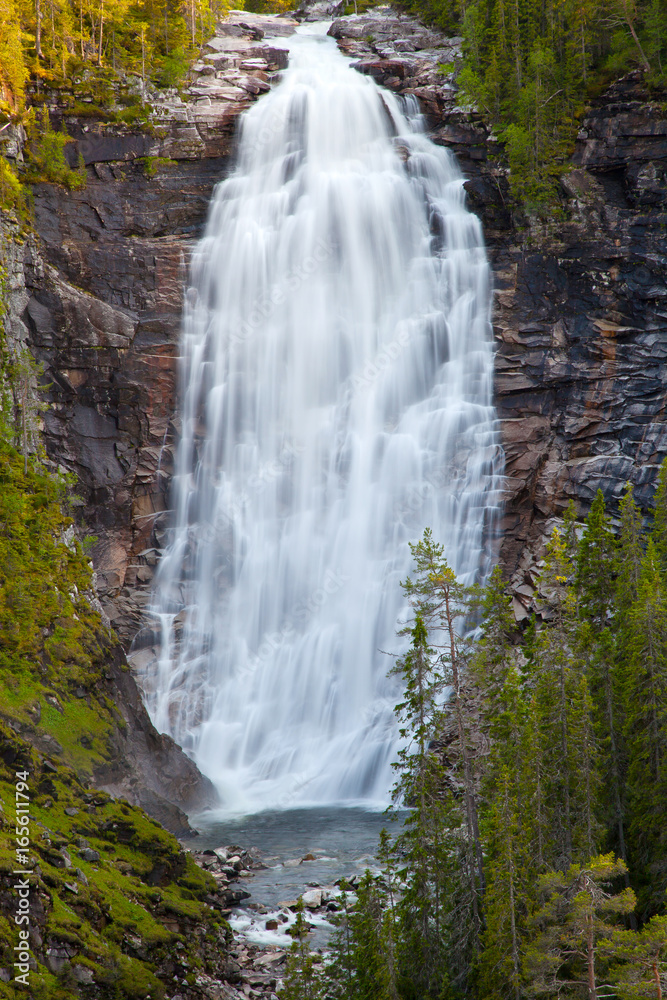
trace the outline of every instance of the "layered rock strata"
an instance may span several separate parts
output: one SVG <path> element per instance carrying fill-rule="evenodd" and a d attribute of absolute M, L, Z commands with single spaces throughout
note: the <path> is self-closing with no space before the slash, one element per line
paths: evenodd
<path fill-rule="evenodd" d="M 495 137 L 474 110 L 461 104 L 455 77 L 460 45 L 406 16 L 377 11 L 335 21 L 330 31 L 358 69 L 394 91 L 418 101 L 433 139 L 456 152 L 464 172 L 470 205 L 482 218 L 495 274 L 496 401 L 507 462 L 501 557 L 526 605 L 534 587 L 534 559 L 550 523 L 572 498 L 583 515 L 599 485 L 614 509 L 626 479 L 634 483 L 639 501 L 647 508 L 658 463 L 667 451 L 662 415 L 665 402 L 665 169 L 667 162 L 667 121 L 659 95 L 651 98 L 638 74 L 620 81 L 593 103 L 581 126 L 571 169 L 563 180 L 563 213 L 548 225 L 531 224 L 513 211 Z M 89 166 L 86 190 L 68 194 L 43 184 L 34 193 L 39 244 L 26 244 L 25 269 L 29 300 L 23 314 L 34 352 L 47 366 L 53 408 L 45 416 L 48 453 L 80 477 L 81 518 L 98 539 L 94 555 L 102 603 L 126 644 L 141 625 L 146 596 L 165 535 L 176 420 L 178 334 L 182 291 L 193 241 L 200 234 L 213 186 L 230 168 L 237 117 L 285 61 L 276 35 L 292 31 L 295 22 L 236 16 L 222 28 L 196 65 L 187 100 L 168 96 L 154 102 L 153 134 L 68 120 L 67 126 Z"/>
<path fill-rule="evenodd" d="M 475 111 L 461 104 L 453 73 L 460 56 L 457 39 L 446 40 L 417 21 L 378 11 L 363 17 L 338 19 L 330 29 L 342 50 L 358 59 L 355 67 L 401 95 L 417 97 L 434 141 L 455 151 L 465 175 L 469 203 L 483 221 L 495 278 L 493 322 L 496 345 L 496 402 L 506 460 L 505 514 L 501 527 L 500 556 L 516 591 L 518 618 L 534 605 L 536 564 L 544 538 L 571 499 L 584 516 L 599 487 L 614 512 L 627 481 L 632 482 L 639 504 L 648 512 L 659 464 L 667 453 L 665 406 L 667 402 L 667 232 L 667 117 L 663 94 L 649 92 L 640 72 L 618 81 L 593 103 L 582 121 L 570 169 L 562 179 L 562 211 L 549 225 L 530 222 L 511 210 L 506 173 L 498 158 L 498 140 Z"/>
<path fill-rule="evenodd" d="M 84 531 L 98 538 L 93 551 L 99 597 L 108 616 L 127 646 L 143 622 L 144 606 L 168 520 L 168 490 L 177 427 L 176 414 L 177 359 L 182 297 L 192 245 L 201 233 L 214 185 L 230 171 L 239 116 L 264 90 L 288 59 L 279 39 L 293 32 L 296 22 L 245 14 L 230 18 L 211 39 L 192 71 L 184 99 L 170 91 L 150 93 L 150 126 L 140 129 L 70 117 L 58 103 L 51 107 L 52 117 L 61 119 L 74 140 L 67 152 L 74 163 L 81 154 L 87 166 L 86 188 L 70 192 L 44 183 L 35 187 L 35 227 L 40 239 L 26 243 L 23 259 L 27 297 L 20 319 L 27 328 L 32 350 L 45 367 L 51 405 L 45 415 L 45 439 L 50 458 L 78 476 L 79 515 Z"/>

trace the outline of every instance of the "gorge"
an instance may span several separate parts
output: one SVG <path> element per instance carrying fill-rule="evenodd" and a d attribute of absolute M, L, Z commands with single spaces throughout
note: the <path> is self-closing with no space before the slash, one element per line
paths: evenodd
<path fill-rule="evenodd" d="M 455 540 L 446 555 L 468 581 L 489 565 L 496 544 L 518 625 L 544 606 L 537 584 L 546 539 L 571 499 L 583 518 L 600 486 L 614 519 L 627 480 L 646 515 L 665 452 L 665 225 L 667 126 L 663 98 L 637 71 L 617 81 L 589 103 L 562 186 L 561 214 L 546 222 L 527 218 L 512 204 L 496 138 L 477 111 L 461 104 L 449 67 L 461 45 L 405 15 L 372 9 L 360 17 L 337 17 L 326 40 L 292 20 L 233 13 L 204 48 L 183 92 L 152 92 L 150 123 L 130 126 L 72 113 L 62 91 L 44 93 L 52 115 L 73 137 L 67 156 L 86 161 L 87 186 L 69 192 L 45 182 L 34 187 L 34 231 L 24 232 L 2 215 L 10 344 L 26 344 L 43 367 L 50 407 L 43 414 L 43 438 L 50 462 L 77 475 L 73 511 L 80 535 L 92 534 L 96 593 L 88 595 L 111 628 L 106 670 L 86 687 L 72 680 L 70 697 L 95 708 L 98 696 L 116 705 L 113 760 L 99 763 L 91 781 L 141 807 L 183 836 L 186 816 L 221 801 L 169 737 L 158 735 L 143 710 L 126 654 L 160 731 L 171 732 L 215 782 L 224 805 L 250 811 L 259 805 L 382 799 L 390 782 L 394 693 L 384 680 L 387 658 L 368 651 L 389 648 L 403 608 L 396 584 L 410 569 L 407 543 L 437 518 Z M 192 888 L 217 917 L 235 894 L 207 892 L 165 839 L 153 855 L 151 861 L 126 860 L 149 886 L 183 878 L 179 900 L 167 899 L 171 934 L 206 936 L 188 907 Z M 297 102 L 329 99 L 318 74 L 329 75 L 346 108 L 341 149 L 315 128 L 311 146 L 341 158 L 321 190 L 298 155 Z M 65 726 L 35 694 L 16 729 L 35 749 L 45 791 Z M 100 816 L 105 837 L 145 836 L 139 816 L 78 790 L 67 808 Z M 237 978 L 220 924 L 206 976 Z M 365 648 L 364 670 L 332 684 L 341 650 Z M 501 520 L 465 519 L 465 507 L 496 509 L 501 451 L 505 456 Z M 279 355 L 292 371 L 308 358 L 312 380 L 272 382 Z M 189 974 L 173 952 L 159 954 L 160 976 Z M 95 836 L 93 818 L 71 819 L 73 839 Z M 451 493 L 441 475 L 445 454 L 461 473 Z M 444 363 L 432 386 L 421 378 L 431 353 Z M 297 684 L 310 692 L 307 712 L 286 696 Z M 463 290 L 464 317 L 451 313 L 453 285 Z M 315 357 L 310 328 L 323 329 L 326 349 Z M 54 970 L 70 959 L 62 942 L 52 946 Z M 345 325 L 358 329 L 357 355 L 340 334 Z M 362 190 L 382 191 L 381 200 L 349 192 L 350 174 Z M 273 125 L 282 92 L 296 103 Z M 476 352 L 463 351 L 463 327 L 474 329 Z M 242 684 L 231 683 L 230 635 Z M 409 280 L 418 274 L 420 308 L 410 301 Z M 339 218 L 350 235 L 342 268 Z M 409 348 L 394 325 L 396 317 L 413 332 Z M 11 732 L 3 736 L 7 759 L 17 753 Z M 260 301 L 260 326 L 255 328 L 249 298 Z M 382 269 L 363 264 L 369 244 Z M 186 350 L 178 346 L 185 303 Z M 490 295 L 493 351 L 486 340 Z M 281 582 L 258 593 L 259 577 Z M 213 472 L 224 452 L 226 479 Z M 212 286 L 225 285 L 223 310 Z M 218 401 L 229 419 L 215 423 Z M 457 251 L 437 259 L 443 242 Z M 294 207 L 305 191 L 308 212 Z"/>
<path fill-rule="evenodd" d="M 558 514 L 570 497 L 585 511 L 599 483 L 613 502 L 614 485 L 629 477 L 645 505 L 661 451 L 663 382 L 659 371 L 661 315 L 660 274 L 666 251 L 661 230 L 667 127 L 660 103 L 652 100 L 638 78 L 630 76 L 597 100 L 583 122 L 565 195 L 568 216 L 561 222 L 527 228 L 509 210 L 505 176 L 489 156 L 496 145 L 478 115 L 457 107 L 451 87 L 441 80 L 420 88 L 432 136 L 459 156 L 471 208 L 480 213 L 494 274 L 495 396 L 507 460 L 502 557 L 517 586 L 531 587 L 530 570 L 548 518 Z M 173 446 L 177 346 L 185 263 L 193 231 L 202 226 L 213 185 L 231 161 L 235 117 L 251 98 L 238 95 L 215 105 L 193 97 L 192 110 L 161 107 L 161 136 L 69 119 L 67 124 L 91 167 L 87 188 L 67 194 L 42 184 L 34 194 L 39 240 L 13 250 L 11 322 L 18 338 L 28 338 L 52 383 L 44 437 L 51 457 L 79 475 L 82 518 L 98 539 L 95 558 L 100 600 L 127 647 L 141 626 L 157 556 L 163 544 Z M 364 39 L 378 24 L 367 17 L 355 31 L 354 49 L 383 71 L 383 61 Z M 146 178 L 137 154 L 168 156 L 171 161 Z M 415 77 L 397 78 L 399 89 L 420 90 Z M 254 42 L 244 41 L 272 59 L 269 42 Z M 400 33 L 421 37 L 401 19 Z M 77 340 L 65 336 L 76 320 Z"/>

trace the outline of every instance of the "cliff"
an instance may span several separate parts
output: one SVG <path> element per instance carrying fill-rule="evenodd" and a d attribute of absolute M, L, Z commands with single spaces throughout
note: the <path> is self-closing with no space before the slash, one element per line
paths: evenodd
<path fill-rule="evenodd" d="M 662 416 L 665 398 L 664 216 L 667 121 L 659 95 L 650 95 L 639 74 L 617 82 L 591 106 L 582 123 L 570 169 L 564 177 L 562 215 L 547 225 L 531 224 L 512 209 L 496 140 L 473 110 L 459 106 L 452 69 L 460 41 L 442 37 L 412 19 L 376 12 L 359 19 L 339 18 L 331 31 L 359 68 L 393 90 L 418 97 L 434 139 L 456 152 L 466 177 L 470 204 L 483 220 L 495 276 L 496 400 L 508 465 L 500 555 L 521 600 L 528 604 L 532 588 L 532 567 L 549 523 L 572 498 L 583 515 L 599 486 L 614 509 L 626 479 L 634 483 L 639 501 L 646 507 L 658 463 L 667 451 Z M 87 164 L 87 188 L 69 194 L 45 184 L 35 189 L 35 239 L 24 244 L 24 267 L 27 301 L 20 317 L 29 330 L 30 344 L 52 383 L 44 437 L 50 456 L 80 478 L 81 521 L 98 539 L 94 552 L 99 599 L 126 645 L 140 626 L 150 583 L 165 537 L 176 411 L 178 334 L 182 292 L 192 243 L 201 232 L 213 186 L 229 170 L 238 115 L 269 81 L 285 55 L 272 48 L 265 21 L 247 15 L 227 24 L 199 63 L 186 100 L 155 99 L 151 133 L 74 118 L 64 120 Z M 277 31 L 292 31 L 287 21 Z"/>

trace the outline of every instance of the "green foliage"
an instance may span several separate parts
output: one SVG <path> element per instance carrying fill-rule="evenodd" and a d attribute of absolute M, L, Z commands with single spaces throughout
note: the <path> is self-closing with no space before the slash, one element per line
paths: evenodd
<path fill-rule="evenodd" d="M 26 176 L 31 183 L 44 181 L 61 185 L 70 190 L 86 187 L 86 172 L 83 158 L 79 155 L 79 164 L 76 170 L 71 169 L 65 158 L 64 149 L 71 140 L 67 133 L 56 131 L 51 127 L 48 110 L 44 107 L 41 114 L 38 128 L 33 118 L 29 130 L 29 139 L 30 161 Z"/>
<path fill-rule="evenodd" d="M 0 720 L 0 815 L 13 816 L 17 768 L 29 771 L 28 783 L 31 806 L 31 867 L 38 865 L 31 880 L 40 906 L 32 910 L 33 925 L 50 948 L 67 946 L 71 962 L 54 976 L 46 970 L 46 946 L 32 946 L 37 967 L 31 972 L 30 997 L 68 1000 L 83 994 L 73 973 L 77 965 L 92 972 L 99 995 L 129 998 L 165 997 L 165 986 L 156 973 L 163 963 L 172 970 L 184 959 L 209 966 L 208 958 L 188 954 L 192 944 L 185 936 L 187 929 L 214 942 L 210 972 L 216 971 L 214 954 L 225 954 L 228 941 L 228 926 L 215 917 L 204 900 L 215 884 L 182 850 L 175 838 L 134 806 L 87 788 L 72 769 L 46 761 Z M 0 966 L 11 969 L 13 948 L 17 942 L 17 928 L 4 904 L 0 907 Z M 13 827 L 0 823 L 0 872 L 3 876 L 15 867 Z M 0 985 L 2 1000 L 16 1000 L 26 992 L 10 983 Z M 98 852 L 99 860 L 85 861 L 80 852 L 85 845 Z"/>
<path fill-rule="evenodd" d="M 616 929 L 609 940 L 601 942 L 600 951 L 604 957 L 612 962 L 609 972 L 609 978 L 621 1000 L 643 1000 L 662 996 L 667 962 L 667 917 L 654 917 L 644 926 L 639 934 L 622 929 Z"/>
<path fill-rule="evenodd" d="M 585 865 L 573 864 L 565 873 L 553 872 L 541 877 L 538 888 L 544 902 L 531 919 L 532 939 L 526 950 L 526 994 L 531 997 L 566 996 L 588 996 L 590 1000 L 596 1000 L 600 983 L 598 952 L 601 940 L 610 938 L 620 916 L 630 913 L 635 905 L 634 892 L 629 888 L 615 894 L 611 888 L 613 881 L 626 872 L 625 864 L 611 855 L 593 857 Z"/>
<path fill-rule="evenodd" d="M 577 123 L 588 100 L 610 77 L 640 67 L 647 73 L 651 83 L 663 82 L 667 60 L 667 9 L 663 0 L 547 0 L 539 4 L 531 0 L 472 0 L 464 5 L 457 0 L 404 0 L 403 6 L 452 34 L 464 35 L 464 64 L 459 79 L 463 94 L 483 112 L 504 143 L 511 191 L 530 213 L 549 218 L 558 207 L 557 182 L 577 133 Z"/>
<path fill-rule="evenodd" d="M 21 31 L 20 9 L 15 0 L 0 0 L 0 111 L 19 108 L 23 100 L 24 88 L 28 73 L 23 54 Z"/>
<path fill-rule="evenodd" d="M 317 996 L 331 1000 L 359 998 L 518 1000 L 547 997 L 632 1000 L 663 997 L 667 956 L 667 584 L 663 556 L 667 462 L 658 475 L 652 532 L 648 535 L 629 484 L 622 498 L 616 532 L 599 491 L 584 524 L 578 526 L 572 505 L 548 542 L 535 597 L 540 616 L 521 631 L 514 621 L 501 572 L 495 570 L 483 590 L 465 590 L 455 578 L 430 530 L 412 549 L 416 569 L 403 586 L 414 613 L 403 632 L 411 643 L 393 671 L 402 679 L 404 697 L 396 708 L 403 740 L 397 763 L 396 796 L 410 810 L 402 830 L 391 843 L 384 834 L 379 853 L 384 875 L 366 877 L 355 907 L 345 902 L 328 975 Z"/>
<path fill-rule="evenodd" d="M 32 939 L 36 967 L 31 971 L 29 995 L 37 1000 L 71 1000 L 86 993 L 80 979 L 83 968 L 92 972 L 95 995 L 160 1000 L 176 969 L 183 976 L 197 964 L 219 978 L 228 940 L 228 927 L 211 911 L 207 898 L 216 884 L 181 848 L 177 840 L 140 809 L 89 787 L 95 775 L 118 767 L 118 712 L 109 697 L 106 682 L 111 664 L 118 661 L 118 646 L 89 602 L 91 571 L 87 556 L 75 538 L 67 508 L 73 485 L 69 478 L 51 473 L 40 459 L 39 448 L 22 453 L 23 427 L 20 405 L 22 380 L 31 381 L 39 369 L 30 358 L 21 365 L 6 353 L 1 370 L 2 406 L 0 414 L 0 877 L 4 880 L 17 866 L 14 815 L 17 770 L 28 770 L 31 836 L 29 850 L 34 890 L 31 922 L 44 944 Z M 11 969 L 18 930 L 12 919 L 16 901 L 6 892 L 0 901 L 0 967 Z M 56 974 L 47 970 L 46 949 L 66 947 L 71 958 Z M 1 982 L 1 1000 L 17 1000 L 26 994 L 24 988 Z M 85 847 L 98 853 L 88 860 L 80 852 Z M 4 308 L 4 295 L 0 297 L 0 322 Z"/>
<path fill-rule="evenodd" d="M 168 158 L 154 156 L 150 157 L 139 158 L 137 162 L 143 169 L 145 175 L 151 178 L 155 176 L 158 172 L 162 168 L 174 165 L 176 161 Z"/>
<path fill-rule="evenodd" d="M 183 48 L 179 46 L 164 57 L 157 75 L 157 81 L 160 86 L 167 87 L 178 87 L 184 79 L 188 69 L 189 61 Z"/>
<path fill-rule="evenodd" d="M 0 156 L 0 209 L 13 210 L 23 222 L 29 217 L 29 199 L 26 191 L 12 166 L 7 160 Z"/>
<path fill-rule="evenodd" d="M 303 901 L 299 899 L 297 906 L 297 914 L 296 921 L 291 930 L 293 941 L 287 960 L 284 986 L 280 995 L 282 1000 L 316 1000 L 319 991 L 316 970 L 307 940 L 309 929 L 304 913 Z"/>

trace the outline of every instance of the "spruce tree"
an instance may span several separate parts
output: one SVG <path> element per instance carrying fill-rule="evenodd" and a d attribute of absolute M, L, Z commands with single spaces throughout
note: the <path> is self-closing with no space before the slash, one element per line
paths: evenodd
<path fill-rule="evenodd" d="M 486 928 L 484 935 L 484 948 L 480 962 L 480 989 L 486 998 L 520 997 L 522 972 L 521 939 L 522 924 L 530 907 L 531 891 L 538 870 L 533 853 L 535 827 L 532 809 L 535 761 L 531 753 L 530 711 L 518 671 L 512 667 L 495 702 L 496 711 L 491 721 L 490 736 L 492 743 L 483 784 L 483 832 L 486 858 L 487 888 L 485 899 Z"/>
<path fill-rule="evenodd" d="M 579 645 L 587 666 L 587 674 L 595 710 L 596 730 L 600 740 L 604 803 L 602 808 L 612 831 L 611 845 L 627 864 L 627 852 L 625 840 L 625 784 L 622 730 L 623 724 L 621 683 L 612 624 L 614 601 L 613 580 L 616 568 L 616 543 L 610 519 L 606 513 L 602 491 L 598 490 L 578 546 L 577 557 L 576 586 L 580 626 Z"/>
<path fill-rule="evenodd" d="M 569 547 L 558 529 L 554 530 L 547 548 L 544 569 L 539 580 L 539 594 L 543 602 L 542 613 L 546 620 L 532 644 L 532 657 L 528 669 L 533 696 L 534 730 L 533 740 L 539 747 L 538 755 L 541 771 L 541 804 L 539 853 L 543 864 L 561 868 L 591 855 L 591 848 L 597 849 L 600 833 L 597 817 L 599 781 L 598 746 L 593 732 L 592 707 L 584 663 L 579 648 L 579 623 L 573 585 L 574 567 L 568 553 Z"/>
<path fill-rule="evenodd" d="M 299 899 L 297 906 L 296 921 L 290 930 L 293 940 L 287 959 L 285 980 L 280 995 L 282 1000 L 318 1000 L 320 993 L 318 977 L 307 940 L 309 929 L 304 913 L 303 901 Z"/>
<path fill-rule="evenodd" d="M 624 863 L 610 854 L 593 857 L 585 864 L 573 864 L 566 873 L 554 872 L 541 877 L 540 888 L 544 901 L 532 918 L 532 939 L 526 953 L 526 992 L 529 997 L 585 997 L 589 1000 L 601 1000 L 599 966 L 602 953 L 600 942 L 611 936 L 617 919 L 631 912 L 635 904 L 634 892 L 628 887 L 619 893 L 613 892 L 613 883 L 627 871 Z"/>
<path fill-rule="evenodd" d="M 667 457 L 661 464 L 658 476 L 658 481 L 653 503 L 654 509 L 654 514 L 652 535 L 662 574 L 667 573 Z"/>
<path fill-rule="evenodd" d="M 639 879 L 639 896 L 643 915 L 653 914 L 664 902 L 667 874 L 663 861 L 667 847 L 667 600 L 660 574 L 655 546 L 651 538 L 642 562 L 636 598 L 628 614 L 626 650 L 628 659 L 625 681 L 625 734 L 628 756 L 627 790 L 631 849 L 630 856 Z"/>

